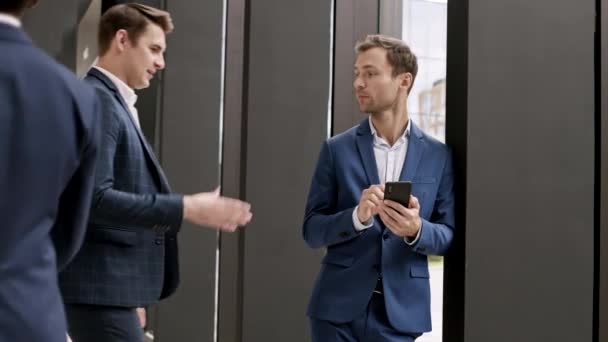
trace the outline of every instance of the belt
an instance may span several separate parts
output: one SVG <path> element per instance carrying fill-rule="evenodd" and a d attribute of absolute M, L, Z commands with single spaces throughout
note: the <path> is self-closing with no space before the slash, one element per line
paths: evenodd
<path fill-rule="evenodd" d="M 382 279 L 380 276 L 377 280 L 376 286 L 374 290 L 373 289 L 373 293 L 381 295 L 383 295 L 383 290 Z"/>

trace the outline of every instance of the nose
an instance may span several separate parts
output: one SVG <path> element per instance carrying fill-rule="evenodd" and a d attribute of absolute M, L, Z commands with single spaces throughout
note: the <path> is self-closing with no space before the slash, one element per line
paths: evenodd
<path fill-rule="evenodd" d="M 354 82 L 353 80 L 353 85 L 355 89 L 360 89 L 364 88 L 364 83 L 361 77 L 355 77 Z"/>
<path fill-rule="evenodd" d="M 165 56 L 161 55 L 160 56 L 155 62 L 155 67 L 159 70 L 160 70 L 164 69 L 165 65 L 165 62 L 164 57 Z"/>

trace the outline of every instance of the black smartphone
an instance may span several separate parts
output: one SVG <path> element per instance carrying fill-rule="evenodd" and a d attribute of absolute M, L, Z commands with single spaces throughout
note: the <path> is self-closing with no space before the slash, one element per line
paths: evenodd
<path fill-rule="evenodd" d="M 388 182 L 385 184 L 384 195 L 384 199 L 391 200 L 401 204 L 405 207 L 409 207 L 409 201 L 412 187 L 412 183 L 408 181 L 402 182 Z"/>

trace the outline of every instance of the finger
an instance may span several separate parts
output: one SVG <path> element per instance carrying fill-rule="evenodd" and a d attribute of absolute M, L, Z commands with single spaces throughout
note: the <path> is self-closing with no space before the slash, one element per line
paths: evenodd
<path fill-rule="evenodd" d="M 225 224 L 220 227 L 221 230 L 223 231 L 232 233 L 233 232 L 236 230 L 237 226 L 236 224 Z"/>
<path fill-rule="evenodd" d="M 361 203 L 364 205 L 360 207 L 363 210 L 371 210 L 373 208 L 377 207 L 377 206 L 372 200 L 368 199 Z"/>
<path fill-rule="evenodd" d="M 388 216 L 397 222 L 403 221 L 404 218 L 400 215 L 400 213 L 389 207 L 385 206 L 384 205 L 383 210 L 387 216 Z"/>
<path fill-rule="evenodd" d="M 397 227 L 397 222 L 387 215 L 386 211 L 382 210 L 384 211 L 380 211 L 379 215 L 381 219 L 385 225 L 390 230 L 394 233 L 396 233 L 394 227 Z"/>
<path fill-rule="evenodd" d="M 137 313 L 140 323 L 140 325 L 143 329 L 146 325 L 146 312 L 145 308 L 137 308 Z"/>
<path fill-rule="evenodd" d="M 251 209 L 251 205 L 250 203 L 241 201 L 242 204 L 246 210 L 250 211 Z"/>
<path fill-rule="evenodd" d="M 381 205 L 377 205 L 379 206 L 376 206 L 372 208 L 371 209 L 372 216 L 374 216 L 378 214 L 381 210 Z"/>
<path fill-rule="evenodd" d="M 225 204 L 230 212 L 239 212 L 250 211 L 251 207 L 249 203 L 234 199 L 230 198 L 222 198 L 225 202 Z"/>
<path fill-rule="evenodd" d="M 382 190 L 384 190 L 384 184 L 382 183 L 380 184 L 375 184 L 371 185 L 368 189 L 379 188 Z"/>
<path fill-rule="evenodd" d="M 359 204 L 359 212 L 362 214 L 360 215 L 367 216 L 369 212 L 371 215 L 375 215 L 375 211 L 376 212 L 378 207 L 381 202 L 378 201 L 374 202 L 374 199 L 365 199 L 360 203 Z"/>
<path fill-rule="evenodd" d="M 417 211 L 414 209 L 406 209 L 406 212 L 402 214 L 401 215 L 406 222 L 413 222 L 413 221 L 418 215 L 417 216 Z"/>
<path fill-rule="evenodd" d="M 370 189 L 372 193 L 380 199 L 383 200 L 384 198 L 384 187 L 383 185 L 381 186 L 378 185 L 371 189 Z"/>
<path fill-rule="evenodd" d="M 366 189 L 362 192 L 362 196 L 365 195 L 373 194 L 382 195 L 383 198 L 384 185 L 377 184 L 375 185 L 371 185 L 370 187 Z"/>
<path fill-rule="evenodd" d="M 405 210 L 406 208 L 402 205 L 394 201 L 390 200 L 385 200 L 384 203 L 386 206 L 402 214 L 405 214 Z"/>
<path fill-rule="evenodd" d="M 381 205 L 383 197 L 384 196 L 379 195 L 375 193 L 371 193 L 368 198 L 371 202 L 373 202 L 375 206 L 377 206 Z"/>
<path fill-rule="evenodd" d="M 368 189 L 364 189 L 361 194 L 361 198 L 367 197 L 371 191 L 371 190 L 369 187 Z"/>
<path fill-rule="evenodd" d="M 250 206 L 250 204 L 246 202 L 242 201 L 238 199 L 227 197 L 222 197 L 222 201 L 223 199 L 224 201 L 232 206 L 240 208 L 249 208 Z"/>
<path fill-rule="evenodd" d="M 241 226 L 243 226 L 249 223 L 252 217 L 252 213 L 250 212 L 246 212 L 239 217 L 238 224 Z"/>
<path fill-rule="evenodd" d="M 411 195 L 409 201 L 409 208 L 414 209 L 420 209 L 420 205 L 418 200 L 415 196 Z"/>

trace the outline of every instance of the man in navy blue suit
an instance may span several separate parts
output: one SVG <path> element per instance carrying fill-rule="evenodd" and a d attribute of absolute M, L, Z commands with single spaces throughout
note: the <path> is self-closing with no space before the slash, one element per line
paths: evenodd
<path fill-rule="evenodd" d="M 313 178 L 306 208 L 303 233 L 306 243 L 313 248 L 326 247 L 327 251 L 308 308 L 313 342 L 360 341 L 371 342 L 412 341 L 431 328 L 429 274 L 426 255 L 442 255 L 448 250 L 454 235 L 454 212 L 453 171 L 451 154 L 445 145 L 425 134 L 408 116 L 407 98 L 418 70 L 416 57 L 405 43 L 397 39 L 379 35 L 371 35 L 357 45 L 354 86 L 361 111 L 370 115 L 360 124 L 324 142 Z M 412 181 L 412 193 L 407 206 L 384 199 L 384 184 L 391 181 Z"/>
<path fill-rule="evenodd" d="M 74 260 L 60 275 L 60 284 L 66 307 L 70 335 L 74 342 L 142 342 L 143 334 L 137 314 L 137 308 L 145 307 L 171 295 L 176 289 L 179 282 L 177 236 L 183 220 L 231 232 L 251 219 L 250 204 L 220 196 L 217 191 L 184 196 L 173 193 L 158 161 L 139 126 L 135 89 L 147 88 L 155 74 L 164 68 L 165 35 L 174 29 L 169 12 L 138 4 L 130 3 L 112 7 L 102 16 L 99 26 L 99 61 L 89 72 L 85 80 L 97 89 L 101 103 L 102 139 L 95 183 L 94 197 L 88 232 L 83 247 Z"/>
<path fill-rule="evenodd" d="M 0 223 L 0 341 L 29 341 L 66 342 L 66 326 L 64 310 L 57 281 L 57 273 L 74 257 L 84 238 L 92 195 L 98 137 L 98 108 L 94 90 L 79 80 L 70 72 L 34 46 L 29 38 L 21 29 L 20 17 L 26 9 L 37 2 L 30 0 L 2 0 L 0 4 L 0 147 Z"/>

